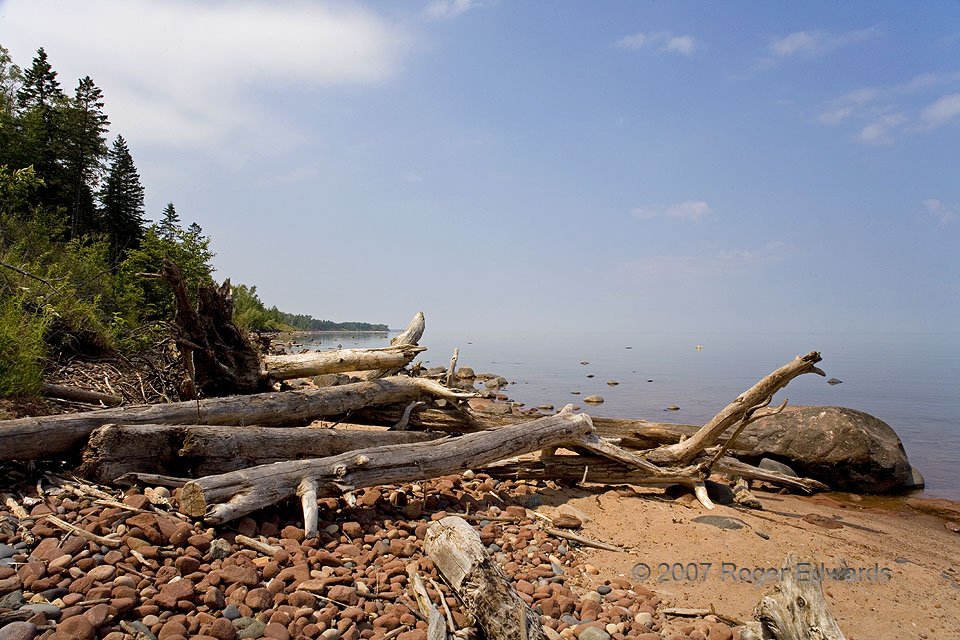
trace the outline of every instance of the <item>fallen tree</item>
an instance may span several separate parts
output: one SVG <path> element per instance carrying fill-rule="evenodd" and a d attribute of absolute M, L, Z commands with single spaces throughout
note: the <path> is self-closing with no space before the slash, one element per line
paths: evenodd
<path fill-rule="evenodd" d="M 472 394 L 452 391 L 433 381 L 406 377 L 393 377 L 375 381 L 349 384 L 335 387 L 224 397 L 155 405 L 136 405 L 69 414 L 32 417 L 0 421 L 0 460 L 37 459 L 73 453 L 83 446 L 92 430 L 107 424 L 173 424 L 299 426 L 324 416 L 340 415 L 374 404 L 404 402 L 431 395 L 449 400 L 469 398 Z"/>
<path fill-rule="evenodd" d="M 362 448 L 430 441 L 444 437 L 441 433 L 421 431 L 393 431 L 356 428 L 350 429 L 287 428 L 149 424 L 127 425 L 108 424 L 93 431 L 82 453 L 82 463 L 78 470 L 80 475 L 99 482 L 110 483 L 124 474 L 133 473 L 160 474 L 187 478 L 225 473 L 249 467 L 294 459 L 327 457 Z"/>
<path fill-rule="evenodd" d="M 417 312 L 405 330 L 390 340 L 390 345 L 394 347 L 416 346 L 422 336 L 425 329 L 425 320 L 423 312 Z M 403 365 L 400 365 L 366 372 L 359 377 L 364 380 L 374 380 L 397 375 L 400 371 Z"/>
<path fill-rule="evenodd" d="M 368 349 L 345 349 L 333 351 L 310 351 L 300 354 L 265 356 L 261 373 L 262 379 L 281 380 L 335 373 L 359 371 L 380 371 L 386 369 L 394 369 L 398 371 L 405 366 L 419 353 L 425 350 L 425 347 L 402 344 L 382 348 Z"/>

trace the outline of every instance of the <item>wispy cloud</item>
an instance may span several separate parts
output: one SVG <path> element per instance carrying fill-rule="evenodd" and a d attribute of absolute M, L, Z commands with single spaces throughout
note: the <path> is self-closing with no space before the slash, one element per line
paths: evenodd
<path fill-rule="evenodd" d="M 160 3 L 143 0 L 90 0 L 80 3 L 51 0 L 9 0 L 4 4 L 5 44 L 18 55 L 30 55 L 41 42 L 62 78 L 90 74 L 106 94 L 106 108 L 115 127 L 136 146 L 148 145 L 177 149 L 218 149 L 226 157 L 235 156 L 237 148 L 269 153 L 296 142 L 295 125 L 266 106 L 284 92 L 302 92 L 347 85 L 378 85 L 396 75 L 411 45 L 405 33 L 368 9 L 351 4 L 320 4 L 299 0 L 277 4 L 250 0 L 227 3 L 198 3 L 185 0 L 170 0 Z M 263 97 L 265 91 L 272 94 L 270 101 Z"/>
<path fill-rule="evenodd" d="M 613 43 L 614 47 L 630 50 L 650 49 L 655 51 L 681 54 L 691 56 L 699 46 L 696 40 L 690 35 L 675 36 L 668 31 L 650 33 L 637 33 L 626 36 Z"/>
<path fill-rule="evenodd" d="M 945 224 L 950 222 L 957 218 L 960 213 L 960 204 L 955 204 L 951 206 L 945 204 L 939 200 L 935 199 L 927 199 L 922 202 L 928 213 L 937 218 L 941 223 Z"/>
<path fill-rule="evenodd" d="M 423 16 L 433 20 L 452 19 L 484 4 L 478 0 L 434 0 L 427 5 L 423 11 Z"/>
<path fill-rule="evenodd" d="M 878 27 L 873 26 L 866 29 L 837 33 L 831 33 L 823 31 L 799 31 L 771 41 L 769 47 L 769 53 L 777 58 L 786 58 L 795 56 L 808 57 L 818 57 L 832 51 L 848 45 L 863 41 L 880 33 Z"/>
<path fill-rule="evenodd" d="M 815 118 L 822 124 L 833 126 L 851 122 L 857 129 L 857 140 L 863 143 L 877 145 L 893 143 L 899 136 L 935 129 L 952 121 L 960 115 L 960 93 L 951 93 L 932 98 L 947 87 L 960 87 L 960 72 L 948 73 L 930 73 L 919 75 L 906 82 L 894 85 L 866 87 L 852 91 L 826 104 Z"/>
<path fill-rule="evenodd" d="M 633 210 L 632 215 L 641 219 L 649 219 L 662 216 L 690 220 L 699 220 L 703 218 L 715 214 L 705 201 L 688 201 L 686 202 L 664 206 L 660 205 L 640 207 Z"/>

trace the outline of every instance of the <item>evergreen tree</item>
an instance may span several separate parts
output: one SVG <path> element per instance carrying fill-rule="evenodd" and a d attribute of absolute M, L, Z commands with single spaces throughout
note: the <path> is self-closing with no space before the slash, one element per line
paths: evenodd
<path fill-rule="evenodd" d="M 71 182 L 72 199 L 71 220 L 71 237 L 78 237 L 93 230 L 95 211 L 93 195 L 103 174 L 104 162 L 108 152 L 105 134 L 110 123 L 103 111 L 102 91 L 95 85 L 90 77 L 86 76 L 79 81 L 74 100 L 66 115 L 66 134 L 67 152 L 66 163 Z"/>
<path fill-rule="evenodd" d="M 144 189 L 126 143 L 122 136 L 118 135 L 110 154 L 110 167 L 100 192 L 100 224 L 110 240 L 111 256 L 115 264 L 119 264 L 124 254 L 129 250 L 137 247 L 144 232 Z"/>
<path fill-rule="evenodd" d="M 192 222 L 188 228 L 188 232 L 196 236 L 202 236 L 203 231 L 200 225 L 196 222 Z"/>
<path fill-rule="evenodd" d="M 8 50 L 0 44 L 0 113 L 12 117 L 17 99 L 18 88 L 22 82 L 22 71 L 17 65 L 13 63 Z"/>
<path fill-rule="evenodd" d="M 17 105 L 20 110 L 24 111 L 40 107 L 51 108 L 59 103 L 63 96 L 59 83 L 56 79 L 57 75 L 48 61 L 46 51 L 42 47 L 37 50 L 37 56 L 33 59 L 32 66 L 23 73 L 23 85 L 17 93 Z"/>
<path fill-rule="evenodd" d="M 160 236 L 166 240 L 172 240 L 176 237 L 177 233 L 180 228 L 180 219 L 172 202 L 168 202 L 163 211 L 163 217 L 158 225 L 158 232 Z"/>

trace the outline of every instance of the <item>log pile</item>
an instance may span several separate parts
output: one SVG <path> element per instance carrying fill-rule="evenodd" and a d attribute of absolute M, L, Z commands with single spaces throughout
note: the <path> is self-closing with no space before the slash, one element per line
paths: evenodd
<path fill-rule="evenodd" d="M 493 418 L 473 412 L 465 402 L 478 394 L 454 386 L 457 350 L 441 382 L 415 376 L 420 366 L 404 369 L 423 348 L 417 344 L 426 326 L 421 312 L 389 347 L 263 357 L 237 343 L 239 333 L 230 320 L 229 286 L 201 291 L 199 309 L 190 309 L 174 265 L 166 262 L 163 276 L 174 285 L 178 306 L 176 337 L 188 376 L 181 402 L 113 407 L 79 413 L 0 421 L 0 461 L 81 456 L 80 473 L 101 483 L 127 482 L 179 487 L 179 512 L 218 526 L 292 498 L 300 500 L 306 537 L 318 535 L 317 505 L 323 498 L 345 496 L 349 502 L 359 489 L 431 479 L 474 469 L 502 477 L 655 485 L 678 484 L 690 488 L 705 508 L 713 508 L 705 483 L 712 473 L 762 481 L 804 492 L 828 489 L 823 483 L 754 467 L 733 457 L 736 439 L 748 424 L 777 414 L 784 406 L 768 408 L 775 393 L 806 372 L 822 375 L 817 351 L 798 357 L 757 382 L 701 427 L 679 439 L 664 425 L 651 425 L 649 432 L 638 437 L 637 422 L 595 421 L 569 405 L 556 414 L 535 419 L 513 415 Z M 537 617 L 518 597 L 466 523 L 445 519 L 433 525 L 425 547 L 448 583 L 490 638 L 545 638 Z M 351 372 L 358 381 L 341 386 L 266 392 L 282 379 Z M 435 637 L 447 637 L 442 614 L 427 600 L 421 607 Z M 774 598 L 763 608 L 763 618 L 773 625 L 782 607 Z M 378 424 L 374 430 L 350 424 L 355 414 Z M 310 426 L 320 419 L 332 420 L 337 428 Z M 216 395 L 228 391 L 246 395 Z"/>

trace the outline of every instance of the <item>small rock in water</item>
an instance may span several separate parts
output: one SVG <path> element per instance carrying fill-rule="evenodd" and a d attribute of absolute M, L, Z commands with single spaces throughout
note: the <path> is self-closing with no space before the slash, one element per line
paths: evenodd
<path fill-rule="evenodd" d="M 827 380 L 827 384 L 834 385 L 840 384 L 843 382 L 842 381 L 836 378 L 831 378 Z"/>
<path fill-rule="evenodd" d="M 591 395 L 584 398 L 584 402 L 595 404 L 600 404 L 604 402 L 604 400 L 601 396 L 597 395 Z"/>
<path fill-rule="evenodd" d="M 570 393 L 574 395 L 578 395 L 582 392 L 578 391 L 571 391 Z"/>
<path fill-rule="evenodd" d="M 589 378 L 593 378 L 594 376 L 594 374 L 589 374 L 585 377 Z"/>
<path fill-rule="evenodd" d="M 539 405 L 538 408 L 542 411 L 552 411 L 554 410 L 554 406 L 549 404 L 542 404 L 544 405 Z"/>
<path fill-rule="evenodd" d="M 580 364 L 583 365 L 587 365 L 590 363 L 586 361 L 581 361 Z"/>
<path fill-rule="evenodd" d="M 615 386 L 619 384 L 619 382 L 615 380 L 608 380 L 607 383 L 607 385 L 611 386 Z"/>
<path fill-rule="evenodd" d="M 667 410 L 672 411 L 677 411 L 680 409 L 679 407 L 675 405 L 672 405 L 667 407 Z"/>

